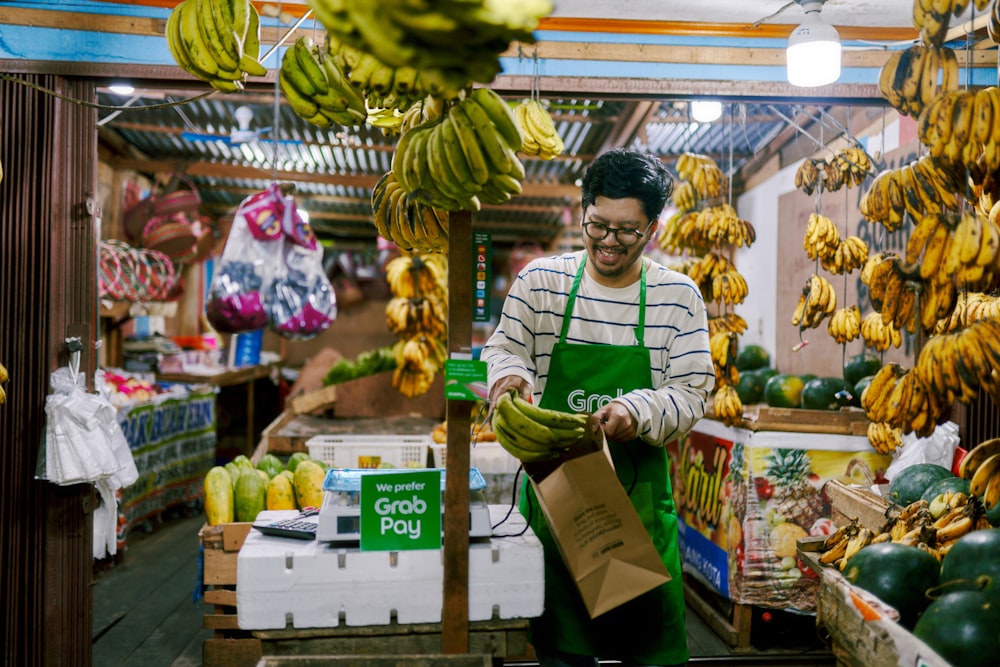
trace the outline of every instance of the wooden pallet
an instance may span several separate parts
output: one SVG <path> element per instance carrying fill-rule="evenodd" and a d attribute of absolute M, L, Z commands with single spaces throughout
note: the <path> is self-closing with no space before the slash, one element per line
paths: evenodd
<path fill-rule="evenodd" d="M 212 610 L 204 616 L 203 627 L 214 631 L 216 636 L 203 642 L 203 667 L 255 667 L 262 656 L 261 641 L 238 627 L 236 587 L 237 579 L 237 564 L 239 551 L 251 528 L 251 522 L 241 522 L 202 527 L 198 534 L 202 544 L 204 599 L 206 603 L 212 605 Z"/>

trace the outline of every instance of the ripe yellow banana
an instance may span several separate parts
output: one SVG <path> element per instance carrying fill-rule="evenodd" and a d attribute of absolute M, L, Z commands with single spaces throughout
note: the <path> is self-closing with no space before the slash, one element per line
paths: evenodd
<path fill-rule="evenodd" d="M 958 473 L 960 477 L 970 480 L 978 467 L 987 459 L 995 455 L 1000 454 L 1000 438 L 992 438 L 981 442 L 970 449 L 962 459 L 959 465 Z"/>
<path fill-rule="evenodd" d="M 990 479 L 1000 474 L 1000 454 L 996 454 L 991 456 L 984 461 L 976 468 L 970 481 L 970 495 L 977 496 L 983 495 Z"/>

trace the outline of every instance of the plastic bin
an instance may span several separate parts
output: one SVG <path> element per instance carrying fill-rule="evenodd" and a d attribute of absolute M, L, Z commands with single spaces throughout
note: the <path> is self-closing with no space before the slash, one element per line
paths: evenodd
<path fill-rule="evenodd" d="M 427 468 L 428 448 L 433 441 L 428 435 L 319 435 L 311 438 L 305 443 L 310 457 L 324 462 L 331 467 L 340 468 L 373 468 L 384 467 L 407 468 Z"/>

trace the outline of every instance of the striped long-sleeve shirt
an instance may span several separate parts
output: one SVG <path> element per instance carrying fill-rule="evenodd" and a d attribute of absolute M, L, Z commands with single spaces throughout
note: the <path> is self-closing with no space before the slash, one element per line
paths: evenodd
<path fill-rule="evenodd" d="M 639 436 L 652 445 L 662 445 L 687 432 L 704 414 L 706 400 L 714 385 L 714 371 L 710 354 L 705 305 L 698 287 L 688 277 L 651 261 L 647 267 L 645 345 L 650 351 L 652 388 L 629 392 L 619 398 L 637 420 Z M 552 349 L 558 341 L 572 284 L 584 252 L 537 259 L 528 264 L 511 284 L 498 326 L 482 350 L 481 359 L 487 363 L 489 385 L 508 375 L 518 375 L 532 384 L 534 401 L 538 403 L 546 384 Z M 638 324 L 639 282 L 623 288 L 605 288 L 584 272 L 569 326 L 566 343 L 631 346 L 637 344 L 635 330 Z"/>

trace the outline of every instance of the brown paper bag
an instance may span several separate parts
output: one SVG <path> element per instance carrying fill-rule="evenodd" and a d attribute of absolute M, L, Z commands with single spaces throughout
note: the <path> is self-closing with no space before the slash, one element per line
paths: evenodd
<path fill-rule="evenodd" d="M 573 576 L 590 616 L 594 618 L 667 582 L 671 579 L 643 524 L 616 475 L 607 454 L 592 445 L 564 460 L 556 467 L 525 466 L 540 505 L 568 570 Z"/>

